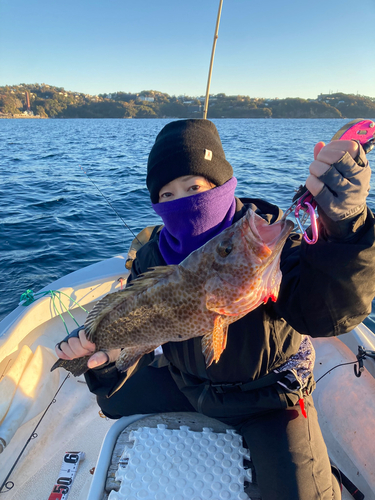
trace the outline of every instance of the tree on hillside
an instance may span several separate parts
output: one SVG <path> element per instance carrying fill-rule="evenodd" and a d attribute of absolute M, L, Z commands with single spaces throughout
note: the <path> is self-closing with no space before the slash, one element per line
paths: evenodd
<path fill-rule="evenodd" d="M 0 95 L 0 112 L 13 115 L 22 113 L 23 109 L 23 105 L 21 101 L 18 98 L 9 96 L 10 95 Z"/>
<path fill-rule="evenodd" d="M 136 117 L 139 118 L 155 118 L 158 116 L 157 115 L 152 107 L 143 105 L 140 105 L 136 107 Z"/>
<path fill-rule="evenodd" d="M 161 105 L 160 110 L 160 116 L 165 117 L 181 118 L 185 118 L 187 115 L 187 110 L 185 106 L 179 101 L 175 100 L 175 102 L 172 102 Z"/>
<path fill-rule="evenodd" d="M 288 98 L 286 99 L 274 100 L 269 103 L 269 106 L 272 110 L 272 116 L 276 118 L 340 118 L 341 114 L 340 111 L 324 102 L 310 101 L 299 98 Z"/>
<path fill-rule="evenodd" d="M 47 118 L 48 116 L 43 106 L 37 105 L 35 108 L 34 114 L 37 115 L 41 116 L 43 118 Z"/>
<path fill-rule="evenodd" d="M 341 113 L 344 116 L 348 118 L 358 118 L 358 117 L 371 119 L 375 117 L 375 102 L 371 102 L 369 99 L 366 103 L 365 101 L 357 99 L 359 100 L 352 100 L 348 102 L 340 102 L 337 104 L 337 108 Z"/>
<path fill-rule="evenodd" d="M 46 99 L 44 103 L 44 107 L 45 111 L 48 116 L 53 118 L 56 117 L 56 118 L 62 116 L 63 112 L 67 107 L 67 104 L 54 99 Z"/>
<path fill-rule="evenodd" d="M 113 100 L 127 102 L 135 101 L 135 100 L 137 97 L 137 95 L 133 93 L 117 92 L 110 95 L 112 96 L 111 99 Z"/>

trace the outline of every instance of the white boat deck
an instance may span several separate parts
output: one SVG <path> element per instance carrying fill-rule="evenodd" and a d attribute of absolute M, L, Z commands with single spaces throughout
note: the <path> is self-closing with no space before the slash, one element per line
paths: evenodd
<path fill-rule="evenodd" d="M 104 438 L 114 422 L 101 417 L 95 398 L 88 390 L 83 378 L 68 377 L 37 429 L 37 437 L 31 440 L 9 478 L 15 485 L 3 496 L 8 500 L 40 500 L 48 498 L 57 479 L 65 451 L 84 451 L 87 457 L 80 464 L 70 494 L 71 500 L 87 500 L 93 476 L 90 471 L 96 464 Z M 365 495 L 366 500 L 375 500 L 375 362 L 366 359 L 366 369 L 361 378 L 354 377 L 353 366 L 340 367 L 332 371 L 318 383 L 314 396 L 323 432 L 331 457 L 349 478 L 358 485 Z M 47 296 L 26 307 L 19 307 L 0 323 L 0 378 L 5 373 L 23 345 L 29 345 L 33 351 L 38 344 L 53 350 L 56 343 L 66 335 L 64 326 L 51 304 Z M 127 277 L 124 266 L 125 256 L 120 256 L 71 274 L 52 284 L 47 288 L 64 290 L 88 310 L 105 294 L 120 289 L 119 277 Z M 315 374 L 317 379 L 338 363 L 354 361 L 357 345 L 363 345 L 368 349 L 375 350 L 374 334 L 362 325 L 353 332 L 337 339 L 319 339 L 314 341 L 317 352 L 317 360 Z M 0 455 L 0 486 L 41 418 L 40 414 L 24 422 Z M 70 307 L 79 324 L 83 324 L 86 314 L 67 299 L 66 305 Z M 75 323 L 64 313 L 69 331 L 76 327 Z M 65 379 L 66 371 L 59 370 L 60 383 Z M 51 375 L 48 369 L 45 374 L 46 381 Z M 343 498 L 349 500 L 350 496 L 345 492 Z M 44 406 L 51 402 L 51 396 Z"/>
<path fill-rule="evenodd" d="M 84 451 L 86 456 L 85 460 L 79 464 L 79 469 L 73 484 L 70 497 L 75 500 L 85 500 L 87 496 L 92 477 L 89 470 L 95 467 L 101 446 L 106 433 L 114 422 L 100 417 L 95 397 L 89 393 L 86 384 L 80 383 L 79 379 L 69 378 L 64 384 L 56 398 L 56 403 L 52 404 L 42 421 L 37 430 L 37 437 L 31 440 L 12 474 L 9 479 L 14 483 L 14 487 L 6 493 L 6 499 L 11 500 L 19 500 L 23 498 L 30 500 L 48 499 L 58 477 L 64 453 L 68 451 Z M 0 456 L 0 481 L 2 482 L 36 425 L 40 417 L 38 416 L 21 426 L 17 433 L 9 445 Z"/>

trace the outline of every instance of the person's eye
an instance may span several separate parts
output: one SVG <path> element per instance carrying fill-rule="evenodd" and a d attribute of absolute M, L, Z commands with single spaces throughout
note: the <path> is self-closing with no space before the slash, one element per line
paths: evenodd
<path fill-rule="evenodd" d="M 168 197 L 172 196 L 174 195 L 170 192 L 165 192 L 163 193 L 162 193 L 160 197 L 163 198 L 170 198 Z"/>
<path fill-rule="evenodd" d="M 195 184 L 197 185 L 193 185 L 189 187 L 189 191 L 198 191 L 201 187 L 202 186 Z"/>

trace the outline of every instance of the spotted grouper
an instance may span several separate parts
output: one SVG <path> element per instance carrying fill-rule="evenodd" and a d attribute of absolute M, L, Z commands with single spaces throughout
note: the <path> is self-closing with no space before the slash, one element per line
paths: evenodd
<path fill-rule="evenodd" d="M 202 349 L 207 367 L 218 361 L 226 345 L 228 326 L 270 299 L 276 301 L 281 281 L 280 257 L 283 246 L 293 227 L 293 223 L 288 220 L 282 220 L 271 225 L 249 208 L 242 218 L 192 253 L 180 264 L 152 268 L 136 279 L 124 290 L 107 295 L 99 301 L 88 315 L 84 327 L 88 339 L 95 344 L 97 350 L 123 349 L 115 365 L 121 371 L 125 371 L 135 364 L 142 356 L 167 342 L 179 342 L 195 337 L 202 337 Z M 58 360 L 52 368 L 62 367 L 77 376 L 87 371 L 88 356 L 71 360 Z"/>

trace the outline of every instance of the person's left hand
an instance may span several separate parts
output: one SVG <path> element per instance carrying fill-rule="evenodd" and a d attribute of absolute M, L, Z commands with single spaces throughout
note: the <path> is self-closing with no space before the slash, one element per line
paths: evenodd
<path fill-rule="evenodd" d="M 318 207 L 319 214 L 322 218 L 325 226 L 329 217 L 328 225 L 332 227 L 331 221 L 338 222 L 348 219 L 352 219 L 363 211 L 366 203 L 366 198 L 369 192 L 371 172 L 366 156 L 361 146 L 356 141 L 340 141 L 336 140 L 326 145 L 322 142 L 318 143 L 314 149 L 314 160 L 310 166 L 310 174 L 306 181 L 306 187 L 313 195 Z"/>
<path fill-rule="evenodd" d="M 90 342 L 87 337 L 83 328 L 79 330 L 78 335 L 76 334 L 60 342 L 55 346 L 55 350 L 58 357 L 65 360 L 69 360 L 77 358 L 91 355 L 86 366 L 91 369 L 102 366 L 106 363 L 110 363 L 116 361 L 122 349 L 115 349 L 107 351 L 95 351 L 96 347 L 94 343 Z"/>

